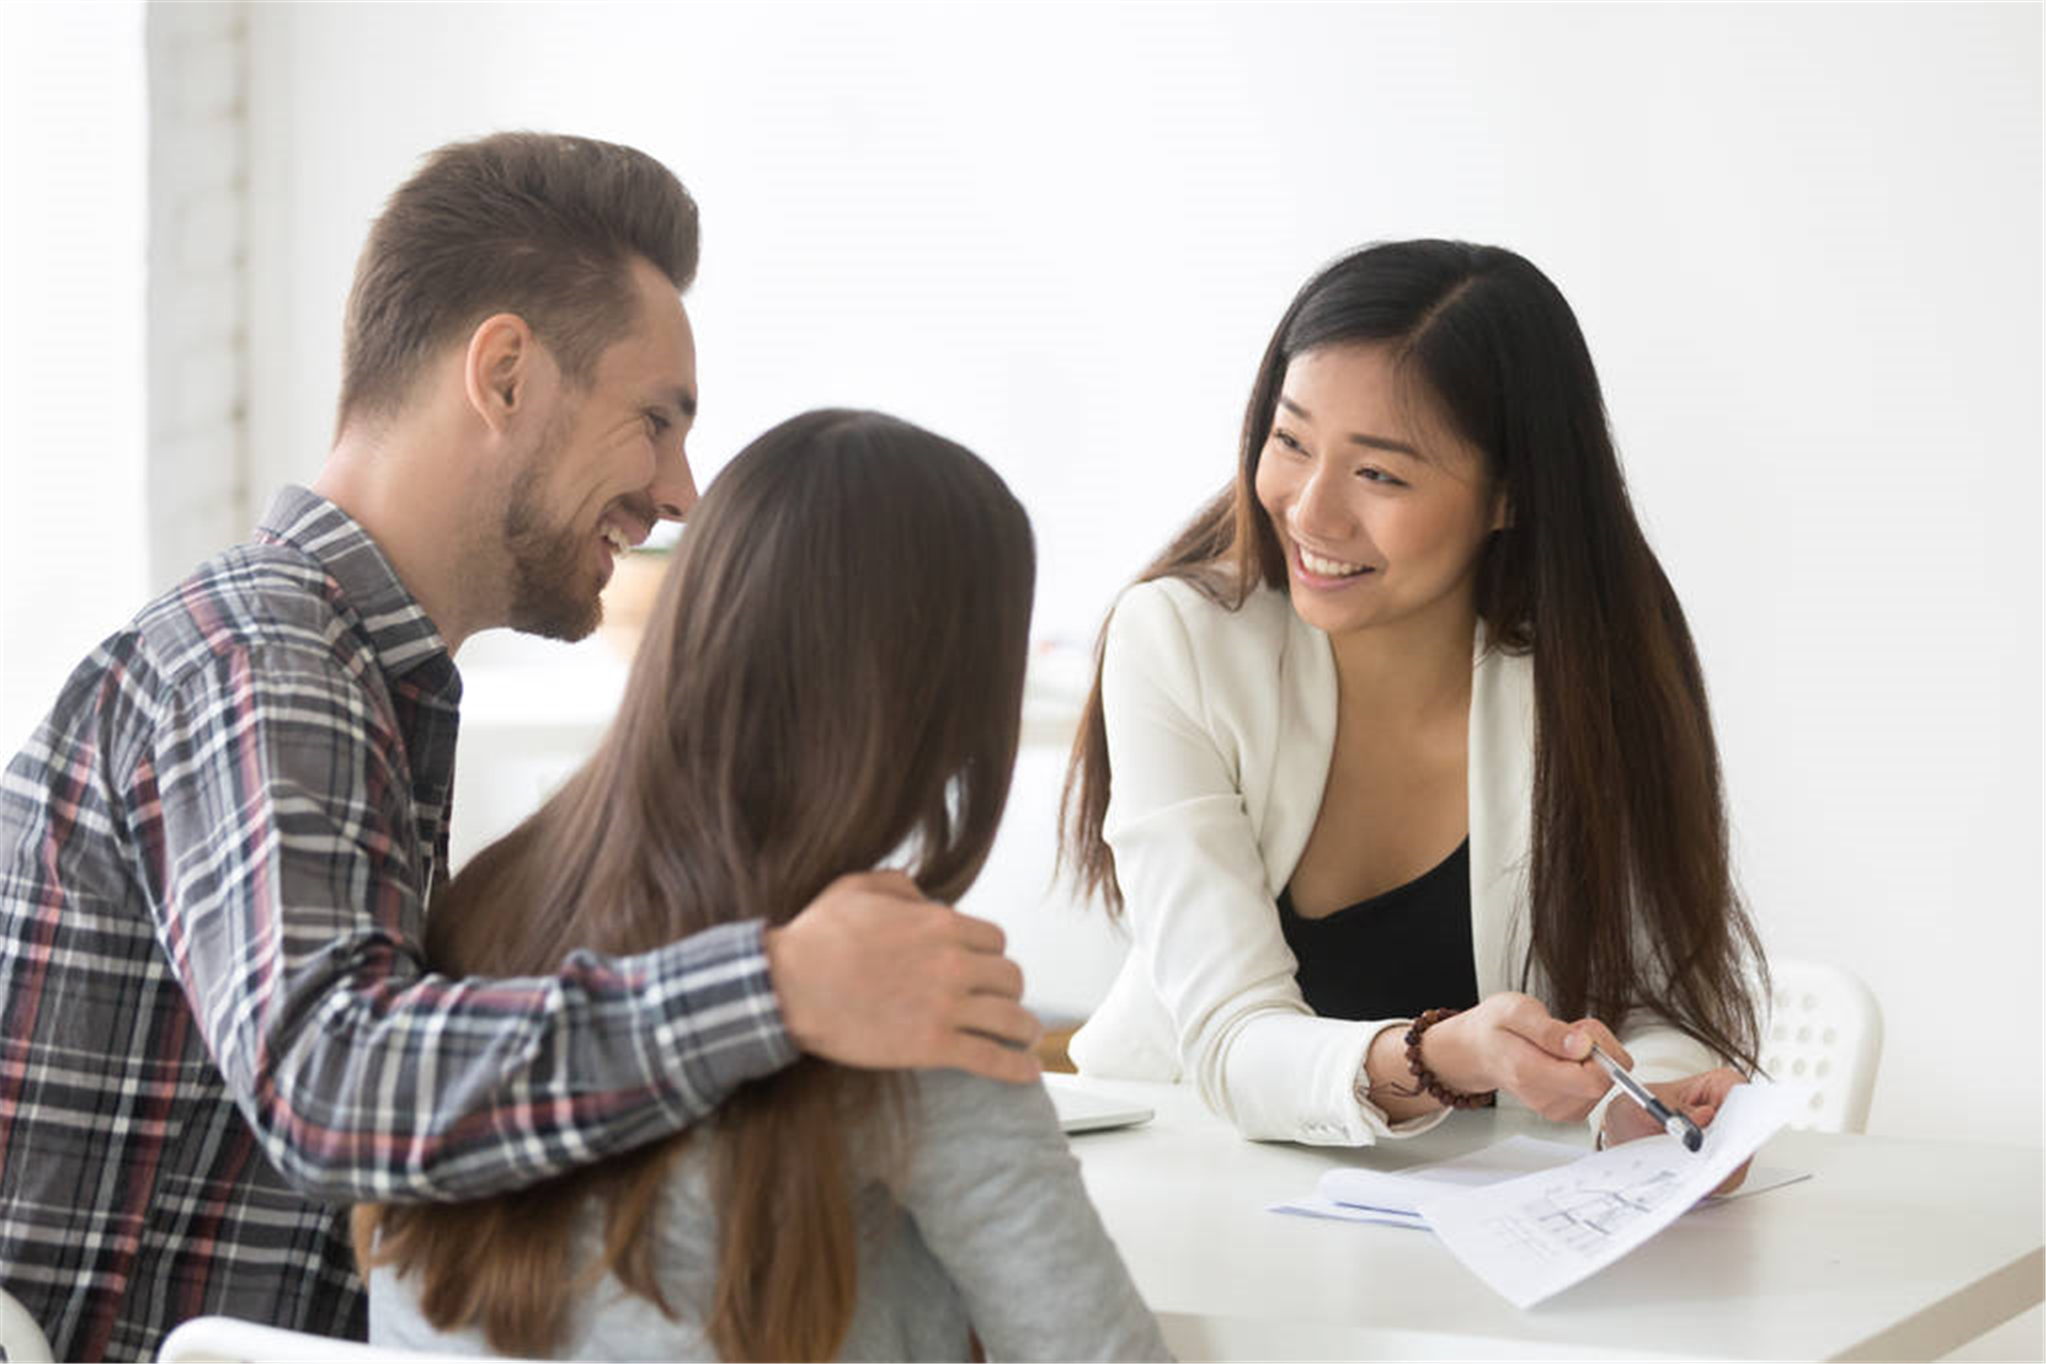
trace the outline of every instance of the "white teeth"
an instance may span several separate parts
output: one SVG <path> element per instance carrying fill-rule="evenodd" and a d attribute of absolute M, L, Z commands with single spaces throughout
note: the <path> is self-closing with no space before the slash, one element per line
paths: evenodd
<path fill-rule="evenodd" d="M 1303 548 L 1298 550 L 1301 563 L 1309 572 L 1322 577 L 1342 577 L 1354 575 L 1365 570 L 1365 566 L 1324 558 Z"/>
<path fill-rule="evenodd" d="M 630 542 L 624 534 L 616 528 L 608 525 L 601 528 L 601 534 L 613 547 L 620 554 L 628 552 L 631 548 Z"/>

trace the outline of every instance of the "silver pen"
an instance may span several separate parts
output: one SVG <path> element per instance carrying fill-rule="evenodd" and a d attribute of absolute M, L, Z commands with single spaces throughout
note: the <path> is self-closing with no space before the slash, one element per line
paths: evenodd
<path fill-rule="evenodd" d="M 1688 1117 L 1669 1108 L 1593 1042 L 1591 1053 L 1615 1082 L 1638 1104 L 1659 1121 L 1668 1134 L 1678 1139 L 1687 1150 L 1695 1153 L 1701 1149 L 1703 1140 L 1702 1130 Z"/>

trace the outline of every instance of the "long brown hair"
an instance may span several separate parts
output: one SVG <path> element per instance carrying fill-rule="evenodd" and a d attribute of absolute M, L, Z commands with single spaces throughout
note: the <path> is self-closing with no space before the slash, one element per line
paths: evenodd
<path fill-rule="evenodd" d="M 819 410 L 788 421 L 757 439 L 718 476 L 693 515 L 636 657 L 621 710 L 597 752 L 535 816 L 472 859 L 433 906 L 428 960 L 450 974 L 551 974 L 570 953 L 638 954 L 715 924 L 751 918 L 783 923 L 841 873 L 903 863 L 927 895 L 954 900 L 984 864 L 1005 805 L 1018 738 L 1035 554 L 1027 516 L 996 473 L 963 447 L 881 414 Z M 890 1149 L 890 1078 L 808 1059 L 735 1092 L 708 1127 L 720 1240 L 717 1286 L 705 1330 L 724 1359 L 830 1358 L 853 1317 L 857 1244 L 849 1150 L 863 1129 L 880 1152 Z M 415 1276 L 423 1315 L 442 1330 L 476 1325 L 500 1352 L 546 1355 L 558 1344 L 571 1294 L 609 1272 L 674 1316 L 659 1290 L 648 1211 L 686 1131 L 525 1190 L 467 1203 L 357 1209 L 357 1255 Z M 592 1198 L 608 1219 L 603 1255 L 594 1265 L 570 1265 L 571 1227 Z"/>
<path fill-rule="evenodd" d="M 1277 326 L 1259 368 L 1245 414 L 1235 478 L 1138 577 L 1178 577 L 1233 610 L 1260 587 L 1287 590 L 1284 556 L 1254 484 L 1288 366 L 1297 355 L 1334 344 L 1380 343 L 1485 459 L 1491 486 L 1504 490 L 1512 524 L 1486 541 L 1477 570 L 1477 606 L 1491 647 L 1533 656 L 1536 718 L 1530 893 L 1533 917 L 1522 988 L 1544 977 L 1549 1006 L 1565 1017 L 1596 1016 L 1619 1028 L 1634 1010 L 1657 1012 L 1720 1055 L 1754 1068 L 1759 1037 L 1756 1001 L 1767 993 L 1762 948 L 1732 879 L 1720 768 L 1701 670 L 1682 609 L 1633 513 L 1610 432 L 1598 380 L 1577 320 L 1556 286 L 1526 259 L 1500 248 L 1427 240 L 1374 245 L 1337 259 L 1303 285 Z M 1117 913 L 1123 902 L 1102 828 L 1111 788 L 1097 644 L 1095 676 L 1076 738 L 1061 805 L 1061 864 Z"/>

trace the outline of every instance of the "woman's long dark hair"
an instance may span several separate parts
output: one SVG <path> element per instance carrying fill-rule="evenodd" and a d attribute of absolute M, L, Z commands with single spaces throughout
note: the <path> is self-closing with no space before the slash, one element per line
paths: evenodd
<path fill-rule="evenodd" d="M 534 816 L 472 860 L 433 906 L 427 956 L 437 970 L 493 976 L 552 974 L 573 951 L 639 954 L 718 923 L 754 918 L 781 924 L 839 875 L 901 859 L 928 896 L 954 900 L 980 872 L 1003 814 L 1017 745 L 1035 561 L 1027 515 L 992 469 L 960 446 L 881 414 L 821 410 L 763 434 L 720 474 L 694 513 L 637 654 L 620 712 L 595 755 Z M 809 1060 L 740 1088 L 709 1125 L 720 1238 L 718 1286 L 705 1329 L 724 1359 L 819 1359 L 833 1357 L 853 1316 L 857 1251 L 849 1152 L 863 1130 L 884 1153 L 894 1141 L 889 1077 Z M 547 1355 L 559 1342 L 572 1292 L 609 1272 L 663 1309 L 648 1213 L 685 1132 L 519 1192 L 462 1204 L 364 1207 L 355 1214 L 358 1256 L 416 1276 L 423 1314 L 442 1330 L 476 1326 L 501 1353 Z M 570 1263 L 574 1221 L 592 1197 L 606 1209 L 606 1248 L 595 1265 Z"/>
<path fill-rule="evenodd" d="M 1657 1012 L 1723 1057 L 1754 1068 L 1766 971 L 1759 941 L 1732 880 L 1720 769 L 1700 666 L 1684 614 L 1632 511 L 1590 354 L 1572 310 L 1551 281 L 1523 257 L 1500 248 L 1426 239 L 1371 246 L 1340 258 L 1305 283 L 1279 323 L 1262 360 L 1246 410 L 1236 477 L 1138 578 L 1179 577 L 1232 610 L 1260 586 L 1287 590 L 1283 551 L 1253 489 L 1289 362 L 1300 354 L 1335 345 L 1380 344 L 1485 460 L 1490 487 L 1504 491 L 1512 523 L 1487 539 L 1477 570 L 1476 605 L 1491 647 L 1533 655 L 1537 712 L 1530 867 L 1531 939 L 1521 985 L 1545 978 L 1547 1003 L 1561 1017 L 1596 1016 L 1618 1029 L 1636 1009 Z M 1122 903 L 1111 851 L 1101 835 L 1111 787 L 1097 646 L 1095 677 L 1074 747 L 1061 807 L 1062 864 L 1117 913 Z"/>

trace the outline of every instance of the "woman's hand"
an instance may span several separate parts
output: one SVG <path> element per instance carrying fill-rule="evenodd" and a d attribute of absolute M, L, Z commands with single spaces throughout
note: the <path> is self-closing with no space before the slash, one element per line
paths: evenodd
<path fill-rule="evenodd" d="M 1553 1018 L 1539 1001 L 1522 993 L 1500 993 L 1428 1029 L 1421 1039 L 1422 1059 L 1442 1084 L 1465 1093 L 1502 1089 L 1551 1122 L 1583 1120 L 1611 1085 L 1598 1066 L 1585 1064 L 1594 1043 L 1624 1067 L 1632 1060 L 1606 1025 L 1590 1017 L 1567 1023 Z"/>
<path fill-rule="evenodd" d="M 1690 1118 L 1701 1130 L 1708 1126 L 1734 1086 L 1746 1082 L 1744 1077 L 1730 1068 L 1722 1067 L 1676 1081 L 1647 1084 L 1647 1088 L 1667 1107 Z M 1661 1124 L 1624 1092 L 1608 1107 L 1602 1123 L 1607 1146 L 1662 1133 Z M 1742 1163 L 1712 1194 L 1726 1194 L 1741 1186 L 1752 1161 Z"/>

